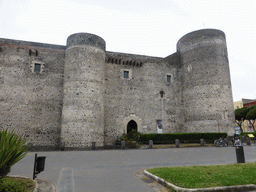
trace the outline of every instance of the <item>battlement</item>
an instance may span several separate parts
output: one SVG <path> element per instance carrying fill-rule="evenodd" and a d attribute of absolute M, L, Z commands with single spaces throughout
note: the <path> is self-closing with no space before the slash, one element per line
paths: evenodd
<path fill-rule="evenodd" d="M 109 63 L 123 65 L 127 65 L 140 67 L 144 64 L 142 63 L 148 63 L 152 62 L 154 63 L 158 63 L 163 61 L 163 58 L 157 57 L 153 57 L 142 55 L 129 54 L 116 52 L 106 52 L 106 63 Z"/>

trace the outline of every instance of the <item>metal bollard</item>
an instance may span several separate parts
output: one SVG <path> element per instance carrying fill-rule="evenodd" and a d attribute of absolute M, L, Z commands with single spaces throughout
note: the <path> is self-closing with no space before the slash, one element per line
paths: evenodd
<path fill-rule="evenodd" d="M 200 139 L 200 144 L 203 148 L 204 144 L 204 139 Z"/>
<path fill-rule="evenodd" d="M 153 140 L 149 140 L 149 148 L 152 149 L 153 147 Z"/>
<path fill-rule="evenodd" d="M 91 149 L 94 150 L 96 149 L 96 142 L 92 142 L 92 144 Z"/>
<path fill-rule="evenodd" d="M 245 159 L 244 154 L 243 146 L 236 146 L 236 151 L 237 163 L 245 163 Z"/>
<path fill-rule="evenodd" d="M 125 148 L 125 141 L 121 141 L 121 149 L 124 150 Z"/>
<path fill-rule="evenodd" d="M 60 149 L 62 151 L 66 150 L 65 149 L 65 142 L 61 142 Z"/>
<path fill-rule="evenodd" d="M 251 146 L 251 139 L 249 137 L 247 140 L 247 145 L 250 146 Z"/>
<path fill-rule="evenodd" d="M 178 149 L 179 146 L 179 139 L 175 139 L 175 144 Z"/>
<path fill-rule="evenodd" d="M 244 141 L 246 141 L 244 136 L 242 136 L 241 140 L 242 144 L 246 142 Z"/>

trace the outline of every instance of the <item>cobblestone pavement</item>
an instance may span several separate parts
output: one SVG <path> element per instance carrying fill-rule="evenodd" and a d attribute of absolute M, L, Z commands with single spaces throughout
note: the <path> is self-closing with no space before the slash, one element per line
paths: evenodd
<path fill-rule="evenodd" d="M 61 170 L 72 170 L 73 180 L 71 177 L 76 192 L 97 192 L 101 191 L 108 192 L 145 192 L 156 191 L 134 176 L 134 173 L 140 170 L 152 167 L 175 166 L 203 165 L 222 164 L 232 164 L 237 163 L 236 156 L 236 152 L 234 147 L 225 147 L 221 148 L 213 147 L 197 147 L 195 148 L 178 148 L 156 149 L 121 150 L 107 150 L 85 151 L 63 151 L 41 152 L 37 152 L 37 156 L 46 156 L 46 163 L 45 171 L 39 174 L 37 178 L 49 181 L 56 186 L 62 183 L 59 179 L 61 175 Z M 32 178 L 33 170 L 34 152 L 31 152 L 23 159 L 12 167 L 10 175 L 20 175 Z M 245 162 L 256 162 L 256 147 L 254 144 L 251 146 L 244 146 L 245 158 Z"/>

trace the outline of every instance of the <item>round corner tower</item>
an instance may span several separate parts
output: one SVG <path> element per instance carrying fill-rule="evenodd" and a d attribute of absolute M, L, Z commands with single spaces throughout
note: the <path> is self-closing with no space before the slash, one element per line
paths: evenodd
<path fill-rule="evenodd" d="M 92 142 L 96 142 L 96 146 L 104 146 L 104 93 L 105 55 L 105 41 L 100 37 L 92 34 L 84 33 L 78 33 L 68 36 L 65 56 L 64 79 L 64 91 L 62 117 L 62 121 L 61 142 L 65 142 L 65 147 L 88 147 L 92 145 Z"/>
<path fill-rule="evenodd" d="M 185 122 L 184 125 L 188 132 L 226 132 L 230 135 L 233 134 L 234 124 L 235 120 L 234 115 L 229 66 L 225 34 L 221 31 L 213 29 L 204 29 L 187 34 L 180 39 L 177 44 L 177 51 L 180 53 L 183 73 L 182 74 L 183 83 L 182 87 L 183 95 L 183 102 Z"/>

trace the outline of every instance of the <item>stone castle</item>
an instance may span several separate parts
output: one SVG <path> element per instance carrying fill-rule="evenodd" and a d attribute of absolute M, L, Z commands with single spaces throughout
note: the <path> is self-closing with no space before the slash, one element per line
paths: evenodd
<path fill-rule="evenodd" d="M 15 129 L 16 133 L 26 139 L 34 146 L 58 148 L 62 142 L 68 148 L 83 148 L 90 147 L 92 142 L 96 142 L 96 147 L 111 146 L 115 140 L 123 134 L 135 130 L 142 133 L 212 132 L 226 132 L 232 135 L 234 126 L 234 114 L 230 76 L 225 34 L 221 31 L 213 29 L 204 29 L 187 34 L 178 41 L 176 52 L 164 58 L 105 51 L 105 42 L 101 37 L 86 33 L 77 33 L 68 37 L 66 46 L 55 45 L 6 39 L 0 39 L 0 122 L 1 128 Z"/>

